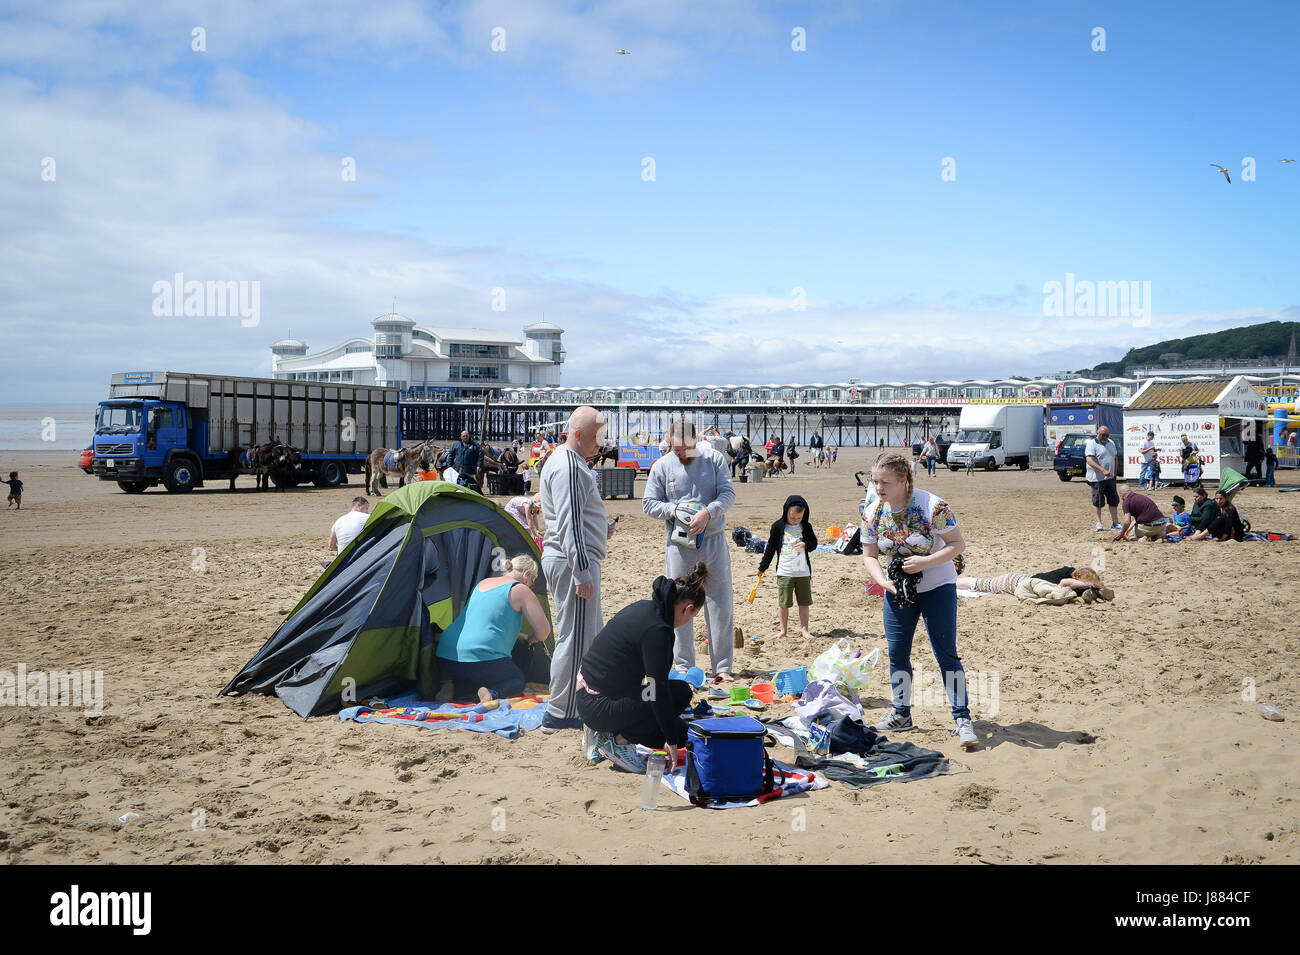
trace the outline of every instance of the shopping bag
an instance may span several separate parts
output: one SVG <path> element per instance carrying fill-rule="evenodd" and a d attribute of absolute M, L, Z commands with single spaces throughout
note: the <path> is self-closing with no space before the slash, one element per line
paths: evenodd
<path fill-rule="evenodd" d="M 856 693 L 865 688 L 870 674 L 879 661 L 880 653 L 879 647 L 854 657 L 850 641 L 846 638 L 842 638 L 832 645 L 817 658 L 809 668 L 809 677 L 813 680 L 823 680 L 846 685 Z"/>

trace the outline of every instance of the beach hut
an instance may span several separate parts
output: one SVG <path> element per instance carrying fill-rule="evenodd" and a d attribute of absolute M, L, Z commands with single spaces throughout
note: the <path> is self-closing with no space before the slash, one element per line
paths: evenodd
<path fill-rule="evenodd" d="M 1232 378 L 1171 381 L 1160 379 L 1150 379 L 1124 406 L 1124 453 L 1126 474 L 1137 474 L 1140 467 L 1139 447 L 1148 431 L 1154 431 L 1163 478 L 1179 474 L 1181 437 L 1186 434 L 1191 442 L 1199 447 L 1203 480 L 1218 480 L 1224 464 L 1240 471 L 1245 469 L 1243 440 L 1263 439 L 1269 411 L 1263 399 L 1243 375 Z"/>
<path fill-rule="evenodd" d="M 500 558 L 527 553 L 540 563 L 539 549 L 525 530 L 498 505 L 469 489 L 440 480 L 406 485 L 377 504 L 359 535 L 331 563 L 269 639 L 220 693 L 275 693 L 291 709 L 303 718 L 335 711 L 368 698 L 415 690 L 425 699 L 432 699 L 438 687 L 434 652 L 439 634 L 459 615 L 477 583 L 494 572 Z M 545 580 L 540 575 L 533 588 L 549 617 Z"/>

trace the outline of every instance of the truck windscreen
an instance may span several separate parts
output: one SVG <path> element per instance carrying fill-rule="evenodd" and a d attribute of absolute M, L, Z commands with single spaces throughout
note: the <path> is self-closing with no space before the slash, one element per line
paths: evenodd
<path fill-rule="evenodd" d="M 985 444 L 991 443 L 994 432 L 987 430 L 961 430 L 955 440 L 960 443 Z"/>
<path fill-rule="evenodd" d="M 139 403 L 132 404 L 100 404 L 96 428 L 96 434 L 132 434 L 141 432 L 143 405 Z"/>

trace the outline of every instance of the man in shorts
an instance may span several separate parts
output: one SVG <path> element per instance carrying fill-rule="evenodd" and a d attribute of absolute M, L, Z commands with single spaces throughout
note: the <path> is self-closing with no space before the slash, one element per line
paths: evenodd
<path fill-rule="evenodd" d="M 1085 446 L 1086 466 L 1086 479 L 1091 491 L 1091 500 L 1096 512 L 1097 519 L 1094 531 L 1099 532 L 1105 530 L 1102 511 L 1103 503 L 1109 507 L 1112 531 L 1122 530 L 1118 515 L 1119 496 L 1116 484 L 1116 473 L 1117 447 L 1110 437 L 1109 427 L 1102 425 L 1098 430 L 1094 439 L 1090 439 Z"/>

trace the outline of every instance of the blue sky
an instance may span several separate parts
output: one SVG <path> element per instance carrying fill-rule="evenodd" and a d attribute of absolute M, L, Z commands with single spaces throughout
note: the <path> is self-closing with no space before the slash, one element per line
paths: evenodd
<path fill-rule="evenodd" d="M 0 404 L 95 401 L 112 371 L 150 367 L 267 374 L 270 342 L 291 330 L 317 348 L 359 333 L 393 302 L 416 322 L 518 329 L 542 315 L 566 328 L 566 383 L 618 384 L 966 377 L 1045 373 L 1116 358 L 1133 345 L 1260 321 L 1300 318 L 1295 227 L 1300 181 L 1297 111 L 1300 4 L 1258 3 L 1239 13 L 1215 3 L 694 3 L 646 0 L 356 4 L 320 2 L 85 5 L 50 1 L 12 4 L 0 13 L 0 120 L 12 133 L 0 159 L 0 318 L 7 340 Z M 153 317 L 151 284 L 180 270 L 187 278 L 261 281 L 261 321 Z M 1081 280 L 1151 282 L 1152 324 L 1135 328 L 1129 317 L 1044 318 L 1043 285 L 1069 273 Z M 356 158 L 357 181 L 341 181 L 343 156 Z M 42 158 L 57 160 L 57 180 L 41 181 Z M 490 309 L 494 287 L 506 288 L 506 312 Z M 206 29 L 206 51 L 191 50 L 193 27 Z M 793 288 L 806 289 L 807 310 L 791 309 Z M 793 28 L 805 29 L 806 51 L 791 50 Z M 506 51 L 490 49 L 495 27 L 505 29 Z M 1094 27 L 1105 29 L 1105 52 L 1092 50 Z M 655 181 L 642 180 L 643 158 L 654 158 Z M 955 180 L 940 178 L 944 157 L 954 160 Z M 1255 181 L 1242 176 L 1246 156 L 1257 161 Z M 1231 186 L 1209 164 L 1229 167 Z"/>

